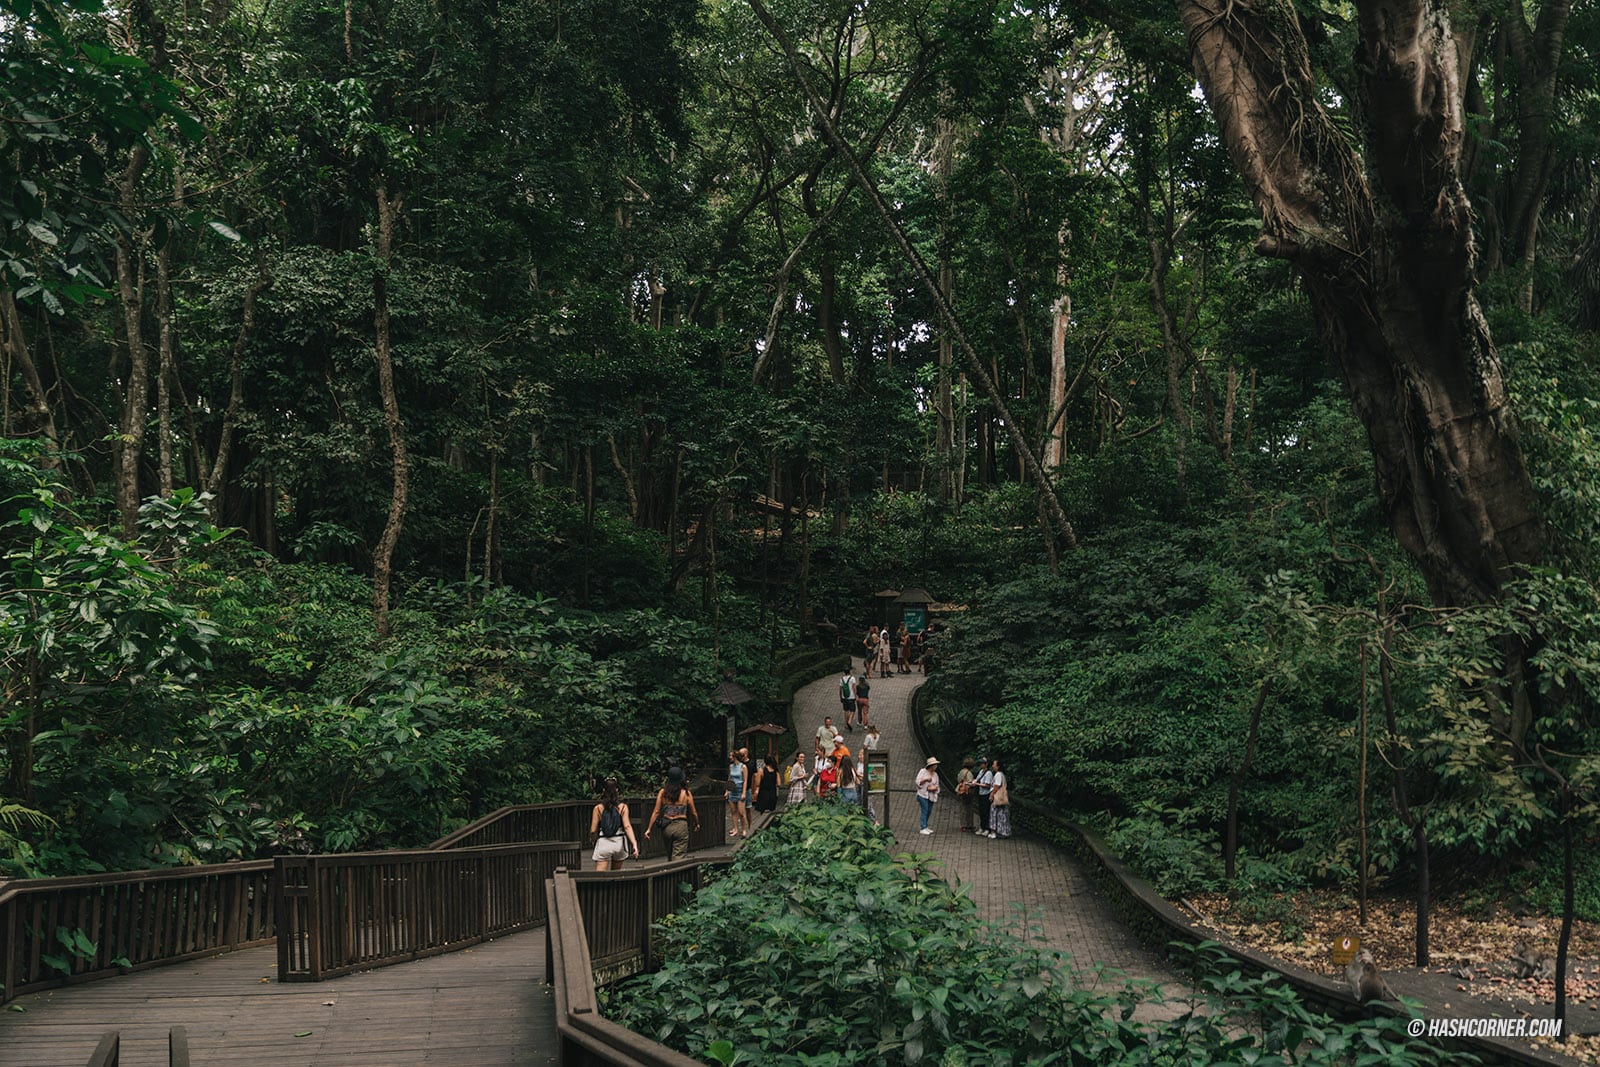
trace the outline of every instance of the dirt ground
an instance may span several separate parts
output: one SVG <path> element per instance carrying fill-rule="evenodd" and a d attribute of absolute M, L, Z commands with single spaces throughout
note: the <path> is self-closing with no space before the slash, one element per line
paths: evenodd
<path fill-rule="evenodd" d="M 1366 923 L 1362 925 L 1353 899 L 1321 892 L 1277 895 L 1240 908 L 1225 895 L 1200 895 L 1177 902 L 1205 925 L 1223 935 L 1311 971 L 1330 976 L 1343 976 L 1330 957 L 1334 943 L 1344 935 L 1356 936 L 1401 993 L 1453 1012 L 1470 1013 L 1460 1001 L 1475 997 L 1524 1014 L 1550 1017 L 1554 1002 L 1554 980 L 1520 976 L 1513 955 L 1520 945 L 1555 959 L 1560 918 L 1504 913 L 1473 916 L 1451 901 L 1435 902 L 1430 914 L 1430 966 L 1415 967 L 1415 907 L 1412 899 L 1369 897 Z M 1535 1042 L 1587 1062 L 1600 1063 L 1600 924 L 1575 922 L 1568 950 L 1567 983 L 1568 1042 Z M 1460 998 L 1453 1009 L 1449 1001 L 1453 993 Z"/>

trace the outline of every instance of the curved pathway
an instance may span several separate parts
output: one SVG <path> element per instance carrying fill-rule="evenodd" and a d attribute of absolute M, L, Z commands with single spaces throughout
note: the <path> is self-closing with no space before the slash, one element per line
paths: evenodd
<path fill-rule="evenodd" d="M 921 750 L 911 727 L 911 696 L 925 676 L 892 674 L 886 679 L 872 678 L 870 720 L 881 728 L 880 749 L 890 752 L 890 828 L 903 848 L 936 855 L 952 879 L 967 890 L 985 918 L 1014 924 L 1022 913 L 1050 947 L 1070 954 L 1081 984 L 1094 985 L 1096 970 L 1103 968 L 1131 979 L 1157 982 L 1171 995 L 1188 989 L 1159 953 L 1144 945 L 1121 921 L 1081 861 L 1050 842 L 1018 829 L 1010 839 L 994 840 L 960 831 L 961 805 L 949 786 L 960 766 L 945 768 L 947 788 L 930 821 L 935 834 L 922 837 L 913 780 L 929 754 Z M 809 738 L 829 714 L 842 725 L 837 676 L 829 676 L 799 690 L 792 705 L 796 728 L 802 739 Z M 863 730 L 845 734 L 852 751 L 860 751 Z M 1178 1013 L 1170 1007 L 1141 1009 L 1138 1015 Z"/>

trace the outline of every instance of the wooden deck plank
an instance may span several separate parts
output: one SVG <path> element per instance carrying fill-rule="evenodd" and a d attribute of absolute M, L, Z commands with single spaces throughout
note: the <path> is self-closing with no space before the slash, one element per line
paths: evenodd
<path fill-rule="evenodd" d="M 201 1067 L 235 1067 L 291 1063 L 308 1067 L 386 1067 L 449 1063 L 501 1067 L 532 1067 L 557 1062 L 553 999 L 544 985 L 544 932 L 541 927 L 460 951 L 316 983 L 277 983 L 275 947 L 271 945 L 18 998 L 23 1012 L 0 1011 L 0 1067 L 83 1067 L 105 1030 L 122 1031 L 122 1067 L 166 1067 L 167 1029 L 180 1025 L 188 1029 L 192 1062 Z"/>

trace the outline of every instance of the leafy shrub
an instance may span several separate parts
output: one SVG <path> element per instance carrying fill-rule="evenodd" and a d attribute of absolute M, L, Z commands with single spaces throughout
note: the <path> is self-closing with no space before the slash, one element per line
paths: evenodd
<path fill-rule="evenodd" d="M 842 674 L 852 666 L 851 656 L 835 653 L 825 653 L 782 679 L 778 686 L 780 699 L 785 701 L 792 700 L 794 693 L 806 685 L 830 675 Z"/>
<path fill-rule="evenodd" d="M 628 1027 L 702 1060 L 724 1064 L 803 1066 L 1060 1063 L 1076 1067 L 1169 1064 L 1441 1064 L 1448 1058 L 1433 1046 L 1409 1044 L 1398 1020 L 1339 1025 L 1307 1011 L 1290 989 L 1221 966 L 1214 950 L 1197 953 L 1198 988 L 1192 1003 L 1173 1020 L 1145 1025 L 1129 1020 L 1148 990 L 1126 985 L 1108 992 L 1098 975 L 1093 989 L 1081 986 L 1067 959 L 1010 929 L 980 920 L 971 899 L 942 878 L 928 856 L 890 855 L 891 836 L 851 808 L 823 803 L 792 810 L 745 848 L 726 876 L 702 890 L 690 906 L 656 928 L 667 961 L 660 971 L 607 991 L 607 1013 Z M 1473 1062 L 1453 1052 L 1447 1062 Z"/>
<path fill-rule="evenodd" d="M 1191 810 L 1164 808 L 1156 801 L 1148 801 L 1132 814 L 1117 820 L 1106 834 L 1106 840 L 1121 857 L 1164 896 L 1170 898 L 1192 893 L 1214 891 L 1222 885 L 1223 866 L 1219 850 L 1202 842 L 1192 831 L 1195 813 Z"/>
<path fill-rule="evenodd" d="M 1522 880 L 1526 886 L 1524 894 L 1530 904 L 1550 914 L 1562 914 L 1564 896 L 1562 859 L 1559 849 L 1545 850 L 1537 865 Z M 1577 919 L 1600 923 L 1600 851 L 1585 848 L 1579 841 L 1574 851 L 1574 911 Z"/>

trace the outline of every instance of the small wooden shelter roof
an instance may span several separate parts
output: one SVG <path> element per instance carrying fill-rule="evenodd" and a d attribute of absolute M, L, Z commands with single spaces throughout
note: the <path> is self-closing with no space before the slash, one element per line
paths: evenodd
<path fill-rule="evenodd" d="M 728 678 L 718 685 L 717 703 L 727 706 L 733 706 L 745 703 L 754 699 L 753 695 L 736 682 Z"/>

